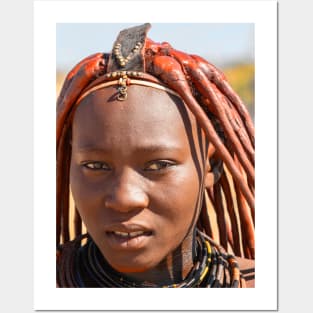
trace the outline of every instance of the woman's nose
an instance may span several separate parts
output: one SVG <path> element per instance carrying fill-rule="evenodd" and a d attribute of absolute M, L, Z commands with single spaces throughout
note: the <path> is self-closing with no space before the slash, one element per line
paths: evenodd
<path fill-rule="evenodd" d="M 143 209 L 148 207 L 149 201 L 148 196 L 144 189 L 144 184 L 140 175 L 135 171 L 131 169 L 126 169 L 121 172 L 114 177 L 114 180 L 109 188 L 108 192 L 106 194 L 105 203 L 105 207 L 118 211 L 123 212 L 127 212 L 138 209 Z"/>

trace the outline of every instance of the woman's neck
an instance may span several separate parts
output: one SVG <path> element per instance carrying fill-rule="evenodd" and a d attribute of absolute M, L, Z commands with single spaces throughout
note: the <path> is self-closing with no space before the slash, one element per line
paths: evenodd
<path fill-rule="evenodd" d="M 185 239 L 182 244 L 171 253 L 154 268 L 145 272 L 129 273 L 125 275 L 131 279 L 160 286 L 165 285 L 177 284 L 184 280 L 193 267 L 194 263 L 193 261 L 194 257 L 193 253 L 195 244 L 194 235 L 190 233 Z"/>

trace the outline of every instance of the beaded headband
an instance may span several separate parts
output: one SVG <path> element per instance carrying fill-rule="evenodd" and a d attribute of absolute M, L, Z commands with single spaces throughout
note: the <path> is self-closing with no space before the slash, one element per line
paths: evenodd
<path fill-rule="evenodd" d="M 93 92 L 107 87 L 113 86 L 117 86 L 118 93 L 116 99 L 122 101 L 127 100 L 127 87 L 131 85 L 137 85 L 142 86 L 151 87 L 155 89 L 161 90 L 181 98 L 179 94 L 173 90 L 163 85 L 153 82 L 146 80 L 129 78 L 126 74 L 118 79 L 114 80 L 105 81 L 93 86 L 84 92 L 78 99 L 75 103 L 78 103 L 84 98 Z M 114 75 L 111 77 L 117 77 L 116 72 L 111 73 L 107 73 L 106 75 Z M 137 73 L 139 77 L 141 73 Z"/>

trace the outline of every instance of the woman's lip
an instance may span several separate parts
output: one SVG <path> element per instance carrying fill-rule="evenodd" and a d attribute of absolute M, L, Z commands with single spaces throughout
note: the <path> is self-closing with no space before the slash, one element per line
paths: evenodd
<path fill-rule="evenodd" d="M 144 232 L 152 232 L 152 230 L 145 226 L 139 224 L 131 223 L 133 224 L 117 223 L 115 224 L 107 225 L 104 230 L 107 232 L 117 232 L 130 233 L 143 231 Z"/>
<path fill-rule="evenodd" d="M 112 249 L 119 250 L 135 250 L 140 249 L 147 245 L 152 236 L 152 232 L 143 232 L 132 237 L 133 236 L 122 236 L 119 234 L 113 231 L 107 231 L 106 234 L 107 243 Z M 131 233 L 133 232 L 129 232 L 127 233 Z"/>

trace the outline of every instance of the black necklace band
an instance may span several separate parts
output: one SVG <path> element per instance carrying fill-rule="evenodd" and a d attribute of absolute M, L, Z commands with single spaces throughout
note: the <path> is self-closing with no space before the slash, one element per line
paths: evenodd
<path fill-rule="evenodd" d="M 131 279 L 116 271 L 109 265 L 92 239 L 86 234 L 81 236 L 61 247 L 60 254 L 57 264 L 57 280 L 59 287 L 78 287 L 82 288 L 87 287 L 148 288 L 152 287 L 159 288 L 198 288 L 202 287 L 209 288 L 237 288 L 241 286 L 240 272 L 238 264 L 234 256 L 228 254 L 208 236 L 197 230 L 196 237 L 196 255 L 193 267 L 184 280 L 177 284 L 163 285 L 162 286 L 147 282 L 139 282 Z M 81 241 L 87 237 L 87 243 L 82 246 Z"/>

